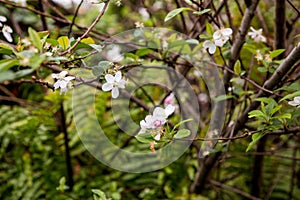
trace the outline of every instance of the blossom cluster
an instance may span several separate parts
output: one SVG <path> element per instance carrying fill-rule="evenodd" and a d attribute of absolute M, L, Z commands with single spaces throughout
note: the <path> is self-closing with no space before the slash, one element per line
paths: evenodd
<path fill-rule="evenodd" d="M 223 47 L 225 43 L 229 40 L 229 38 L 233 32 L 231 28 L 221 28 L 213 33 L 213 39 L 211 40 L 207 40 L 203 43 L 203 47 L 208 50 L 210 54 L 214 54 L 218 45 L 218 47 Z"/>
<path fill-rule="evenodd" d="M 54 83 L 54 89 L 56 90 L 60 88 L 60 94 L 65 93 L 69 90 L 68 89 L 72 87 L 71 79 L 72 80 L 76 78 L 72 76 L 65 76 L 69 73 L 67 71 L 63 71 L 58 74 L 54 74 L 53 72 L 52 77 L 53 78 L 58 80 Z"/>
<path fill-rule="evenodd" d="M 175 111 L 175 106 L 168 104 L 165 109 L 161 107 L 156 107 L 154 110 L 152 115 L 147 115 L 144 120 L 140 121 L 140 125 L 141 129 L 140 128 L 139 134 L 142 134 L 148 131 L 154 134 L 155 134 L 154 140 L 159 141 L 162 135 L 162 126 L 167 122 L 167 118 Z"/>

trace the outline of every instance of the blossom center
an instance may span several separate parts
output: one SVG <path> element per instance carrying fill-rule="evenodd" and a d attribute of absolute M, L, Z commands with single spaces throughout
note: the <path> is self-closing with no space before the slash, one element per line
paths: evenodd
<path fill-rule="evenodd" d="M 154 126 L 157 127 L 161 126 L 162 125 L 162 121 L 160 120 L 155 120 L 154 122 Z"/>

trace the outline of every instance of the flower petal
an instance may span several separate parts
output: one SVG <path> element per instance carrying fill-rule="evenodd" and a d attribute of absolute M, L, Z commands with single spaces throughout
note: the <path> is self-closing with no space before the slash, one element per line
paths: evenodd
<path fill-rule="evenodd" d="M 60 79 L 61 78 L 63 78 L 69 73 L 67 71 L 61 71 L 59 74 Z"/>
<path fill-rule="evenodd" d="M 294 97 L 294 101 L 300 104 L 300 96 L 296 96 L 298 97 Z"/>
<path fill-rule="evenodd" d="M 102 90 L 105 91 L 109 91 L 113 89 L 113 84 L 111 83 L 104 83 L 102 86 Z"/>
<path fill-rule="evenodd" d="M 61 80 L 60 83 L 60 88 L 62 88 L 62 89 L 67 87 L 68 83 L 67 81 L 63 80 Z"/>
<path fill-rule="evenodd" d="M 293 101 L 288 102 L 289 105 L 294 106 L 298 106 L 299 104 L 300 103 Z"/>
<path fill-rule="evenodd" d="M 222 30 L 222 35 L 226 36 L 230 36 L 233 32 L 231 28 L 226 28 Z"/>
<path fill-rule="evenodd" d="M 159 133 L 153 138 L 157 141 L 159 141 L 161 138 L 161 134 Z"/>
<path fill-rule="evenodd" d="M 125 88 L 126 81 L 122 79 L 122 81 L 121 79 L 118 83 L 118 87 L 121 88 Z"/>
<path fill-rule="evenodd" d="M 153 112 L 153 116 L 156 117 L 168 118 L 167 117 L 165 111 L 166 110 L 160 107 L 156 107 Z"/>
<path fill-rule="evenodd" d="M 106 74 L 105 77 L 106 81 L 109 83 L 114 83 L 115 79 L 115 77 L 114 76 L 110 74 Z"/>
<path fill-rule="evenodd" d="M 53 85 L 55 90 L 57 90 L 60 86 L 60 81 L 58 79 L 58 81 L 53 84 L 55 85 Z"/>
<path fill-rule="evenodd" d="M 210 54 L 214 54 L 216 50 L 216 45 L 211 45 L 213 46 L 210 46 L 208 50 Z"/>
<path fill-rule="evenodd" d="M 72 76 L 68 76 L 63 79 L 66 81 L 70 81 L 76 78 Z"/>
<path fill-rule="evenodd" d="M 112 98 L 117 98 L 119 95 L 119 91 L 117 87 L 113 87 L 112 92 Z"/>
<path fill-rule="evenodd" d="M 170 104 L 165 108 L 165 113 L 167 117 L 171 115 L 175 110 L 175 106 L 174 106 Z"/>
<path fill-rule="evenodd" d="M 115 81 L 118 82 L 122 79 L 122 75 L 120 71 L 118 71 L 115 75 Z"/>
<path fill-rule="evenodd" d="M 51 76 L 53 77 L 51 78 L 58 79 L 59 77 L 59 75 L 54 73 L 53 72 Z"/>
<path fill-rule="evenodd" d="M 8 42 L 12 42 L 13 40 L 10 33 L 8 32 L 4 32 L 3 30 L 3 34 L 4 36 Z"/>
<path fill-rule="evenodd" d="M 2 22 L 6 22 L 7 20 L 8 19 L 4 16 L 0 16 L 0 21 Z"/>

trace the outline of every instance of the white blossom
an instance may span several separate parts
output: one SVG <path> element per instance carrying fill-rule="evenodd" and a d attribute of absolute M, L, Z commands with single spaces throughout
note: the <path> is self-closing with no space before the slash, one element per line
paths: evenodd
<path fill-rule="evenodd" d="M 222 28 L 214 32 L 213 37 L 214 41 L 216 46 L 222 47 L 229 39 L 229 38 L 232 33 L 233 32 L 231 28 Z"/>
<path fill-rule="evenodd" d="M 292 106 L 299 107 L 300 107 L 300 96 L 296 96 L 298 97 L 294 97 L 293 101 L 289 101 L 288 104 Z"/>
<path fill-rule="evenodd" d="M 8 19 L 4 16 L 1 16 L 0 14 L 0 27 L 4 26 L 3 25 L 2 22 L 6 22 L 7 20 Z"/>
<path fill-rule="evenodd" d="M 206 50 L 207 48 L 210 54 L 214 54 L 216 50 L 216 46 L 215 43 L 210 40 L 206 40 L 203 44 L 203 46 Z"/>
<path fill-rule="evenodd" d="M 160 140 L 161 136 L 161 133 L 156 130 L 158 129 L 164 125 L 167 121 L 167 119 L 175 110 L 175 106 L 168 104 L 165 109 L 160 107 L 156 107 L 154 110 L 152 115 L 147 115 L 144 120 L 140 121 L 140 125 L 141 129 L 139 133 L 140 134 L 144 133 L 148 130 L 155 133 L 157 135 L 153 138 L 156 140 Z"/>
<path fill-rule="evenodd" d="M 224 46 L 224 44 L 228 41 L 230 36 L 231 36 L 232 32 L 233 32 L 231 28 L 221 28 L 213 33 L 213 39 L 211 40 L 207 40 L 203 43 L 203 47 L 208 50 L 210 54 L 214 54 L 217 46 L 220 47 Z"/>
<path fill-rule="evenodd" d="M 266 42 L 266 38 L 262 35 L 262 29 L 259 29 L 257 30 L 252 27 L 250 27 L 251 31 L 252 32 L 248 32 L 248 35 L 256 42 Z"/>
<path fill-rule="evenodd" d="M 54 74 L 53 72 L 52 77 L 53 78 L 58 80 L 54 83 L 54 89 L 56 90 L 60 88 L 60 94 L 65 93 L 69 90 L 68 89 L 72 87 L 71 79 L 72 80 L 76 78 L 71 76 L 65 76 L 69 73 L 67 71 L 63 71 L 58 74 Z"/>
<path fill-rule="evenodd" d="M 12 28 L 10 26 L 6 25 L 4 25 L 2 29 L 2 32 L 4 36 L 8 42 L 12 42 L 13 40 L 11 35 L 13 32 Z"/>
<path fill-rule="evenodd" d="M 112 91 L 112 98 L 117 98 L 119 95 L 119 88 L 125 88 L 126 81 L 123 78 L 122 80 L 122 75 L 120 71 L 118 71 L 114 76 L 110 74 L 105 75 L 105 78 L 107 82 L 102 85 L 102 90 L 105 91 Z"/>

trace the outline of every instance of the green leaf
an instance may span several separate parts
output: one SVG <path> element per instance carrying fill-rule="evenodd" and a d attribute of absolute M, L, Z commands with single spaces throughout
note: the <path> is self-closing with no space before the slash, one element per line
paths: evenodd
<path fill-rule="evenodd" d="M 192 14 L 201 15 L 211 11 L 211 9 L 204 9 L 204 10 L 192 12 L 194 13 Z"/>
<path fill-rule="evenodd" d="M 209 36 L 205 34 L 200 34 L 199 37 L 201 39 L 211 39 L 211 36 Z"/>
<path fill-rule="evenodd" d="M 57 40 L 60 46 L 65 50 L 68 48 L 69 44 L 69 38 L 66 36 L 62 36 L 57 39 Z"/>
<path fill-rule="evenodd" d="M 7 80 L 13 80 L 15 78 L 15 74 L 10 70 L 2 72 L 0 72 L 0 82 Z"/>
<path fill-rule="evenodd" d="M 234 96 L 232 95 L 227 95 L 226 94 L 218 96 L 215 98 L 214 99 L 215 102 L 219 102 L 224 100 L 234 98 Z"/>
<path fill-rule="evenodd" d="M 148 55 L 148 54 L 153 52 L 153 50 L 148 48 L 140 48 L 142 49 L 138 49 L 135 54 L 140 57 L 147 55 Z"/>
<path fill-rule="evenodd" d="M 32 73 L 33 72 L 35 71 L 32 69 L 23 69 L 25 70 L 20 70 L 15 73 L 15 79 L 17 79 Z"/>
<path fill-rule="evenodd" d="M 179 139 L 187 137 L 191 134 L 190 130 L 186 129 L 182 129 L 178 131 L 174 136 L 175 139 Z"/>
<path fill-rule="evenodd" d="M 258 71 L 263 73 L 268 71 L 269 70 L 265 67 L 258 67 L 257 69 Z"/>
<path fill-rule="evenodd" d="M 239 60 L 235 63 L 234 67 L 234 71 L 238 76 L 241 72 L 241 64 Z"/>
<path fill-rule="evenodd" d="M 189 39 L 185 41 L 187 42 L 185 43 L 192 44 L 198 45 L 199 43 L 200 42 L 196 39 Z"/>
<path fill-rule="evenodd" d="M 104 192 L 98 189 L 92 189 L 92 191 L 91 189 L 92 193 L 94 193 L 93 197 L 94 199 L 95 200 L 107 200 L 107 198 Z"/>
<path fill-rule="evenodd" d="M 95 76 L 101 76 L 103 73 L 105 71 L 110 67 L 111 63 L 110 61 L 100 61 L 97 66 L 93 67 L 92 71 Z"/>
<path fill-rule="evenodd" d="M 0 48 L 9 50 L 14 51 L 14 49 L 9 45 L 2 43 L 0 43 Z"/>
<path fill-rule="evenodd" d="M 153 141 L 154 141 L 153 137 L 151 133 L 145 132 L 147 133 L 137 134 L 135 137 L 139 142 L 144 143 L 150 144 L 149 143 Z"/>
<path fill-rule="evenodd" d="M 19 65 L 19 61 L 14 59 L 10 59 L 8 60 L 0 60 L 0 72 L 3 71 L 7 70 L 14 66 Z"/>
<path fill-rule="evenodd" d="M 32 69 L 36 69 L 41 66 L 41 65 L 45 59 L 45 56 L 38 55 L 34 55 L 32 56 L 31 56 L 29 60 L 29 64 Z"/>
<path fill-rule="evenodd" d="M 289 113 L 284 113 L 282 114 L 277 115 L 273 118 L 282 119 L 291 119 L 291 114 Z"/>
<path fill-rule="evenodd" d="M 260 97 L 262 98 L 256 98 L 255 101 L 263 102 L 267 104 L 274 103 L 277 105 L 276 101 L 272 98 L 264 97 Z"/>
<path fill-rule="evenodd" d="M 170 11 L 165 18 L 164 21 L 165 22 L 169 21 L 171 19 L 180 13 L 184 11 L 191 10 L 191 8 L 185 7 L 181 8 L 180 8 Z"/>
<path fill-rule="evenodd" d="M 214 32 L 213 26 L 208 22 L 206 22 L 206 30 L 208 34 L 208 35 L 212 36 Z"/>
<path fill-rule="evenodd" d="M 181 125 L 185 123 L 193 120 L 194 119 L 187 119 L 185 120 L 184 120 L 176 124 L 173 128 L 173 130 L 174 130 L 180 126 Z"/>
<path fill-rule="evenodd" d="M 280 88 L 279 87 L 276 91 L 282 90 L 291 91 L 299 91 L 300 89 L 300 84 L 298 83 L 292 83 L 292 84 L 288 86 L 284 86 Z"/>
<path fill-rule="evenodd" d="M 85 38 L 80 41 L 81 43 L 88 44 L 95 44 L 95 41 L 90 37 L 86 38 Z"/>
<path fill-rule="evenodd" d="M 30 27 L 29 27 L 28 31 L 30 38 L 30 39 L 32 43 L 39 51 L 40 52 L 42 52 L 42 44 L 41 39 L 39 35 L 35 30 Z"/>
<path fill-rule="evenodd" d="M 252 142 L 250 142 L 246 150 L 247 153 L 251 148 L 252 150 L 253 146 L 265 135 L 263 133 L 259 132 L 260 133 L 256 133 L 252 135 Z"/>
<path fill-rule="evenodd" d="M 283 101 L 284 100 L 293 98 L 297 96 L 300 96 L 300 91 L 297 91 L 291 94 L 289 94 L 283 97 L 279 102 Z"/>
<path fill-rule="evenodd" d="M 265 115 L 262 111 L 258 110 L 254 110 L 248 113 L 248 115 L 249 118 L 257 117 L 262 116 L 264 117 Z"/>
<path fill-rule="evenodd" d="M 270 52 L 270 58 L 272 59 L 278 56 L 284 52 L 286 50 L 284 49 L 276 49 L 278 50 L 274 50 Z"/>

